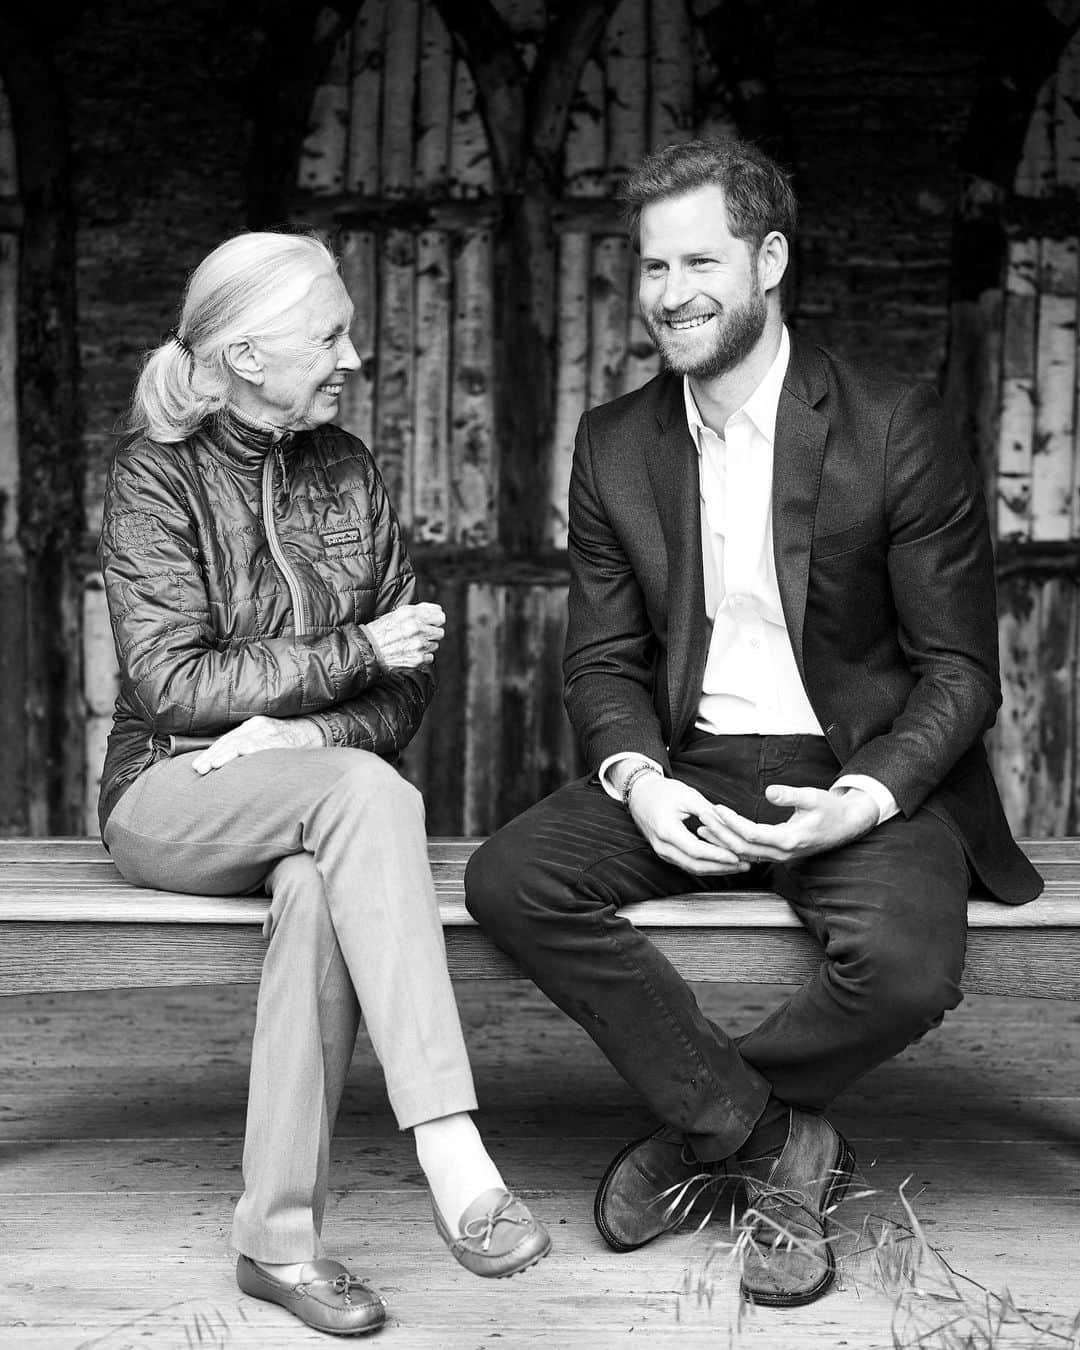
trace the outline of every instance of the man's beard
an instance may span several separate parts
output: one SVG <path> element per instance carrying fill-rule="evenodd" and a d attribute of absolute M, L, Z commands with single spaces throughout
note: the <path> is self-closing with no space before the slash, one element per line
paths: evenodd
<path fill-rule="evenodd" d="M 711 326 L 714 330 L 711 350 L 694 356 L 673 349 L 672 335 L 664 319 L 658 316 L 659 311 L 642 312 L 643 321 L 666 366 L 676 374 L 707 380 L 724 374 L 742 362 L 760 339 L 766 324 L 767 308 L 764 294 L 753 290 L 747 300 L 738 306 L 720 309 Z"/>

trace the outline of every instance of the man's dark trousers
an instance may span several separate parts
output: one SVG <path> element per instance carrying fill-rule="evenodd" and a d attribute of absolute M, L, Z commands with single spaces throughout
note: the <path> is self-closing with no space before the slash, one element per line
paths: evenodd
<path fill-rule="evenodd" d="M 844 1087 L 924 1033 L 960 1002 L 970 876 L 962 846 L 950 827 L 926 809 L 888 821 L 849 845 L 792 863 L 755 866 L 749 875 L 696 878 L 658 858 L 621 804 L 608 796 L 593 776 L 562 788 L 499 830 L 472 857 L 466 875 L 467 905 L 479 924 L 560 1008 L 584 1026 L 622 1076 L 641 1093 L 659 1120 L 684 1132 L 702 1161 L 728 1157 L 744 1142 L 772 1090 L 786 1104 L 822 1111 Z M 629 902 L 679 893 L 742 887 L 749 883 L 770 886 L 784 895 L 825 950 L 818 974 L 738 1043 L 704 1017 L 689 986 L 651 942 L 617 912 Z M 790 813 L 765 801 L 768 784 L 829 788 L 840 769 L 824 738 L 812 736 L 718 736 L 695 731 L 671 758 L 673 776 L 755 821 L 780 821 Z"/>

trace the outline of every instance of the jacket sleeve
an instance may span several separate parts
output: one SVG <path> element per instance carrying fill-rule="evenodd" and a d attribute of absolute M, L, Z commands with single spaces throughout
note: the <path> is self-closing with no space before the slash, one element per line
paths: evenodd
<path fill-rule="evenodd" d="M 982 487 L 970 458 L 954 442 L 940 400 L 928 387 L 920 386 L 905 392 L 894 411 L 888 433 L 885 496 L 889 540 L 886 563 L 897 617 L 901 650 L 915 681 L 889 730 L 865 743 L 843 766 L 843 773 L 869 774 L 888 787 L 904 814 L 911 815 L 993 723 L 1001 702 L 993 554 Z"/>
<path fill-rule="evenodd" d="M 258 714 L 279 717 L 311 715 L 355 697 L 385 677 L 361 625 L 348 622 L 328 633 L 309 636 L 256 637 L 223 645 L 215 635 L 202 568 L 202 555 L 193 514 L 187 509 L 181 478 L 165 457 L 136 449 L 118 456 L 109 470 L 99 551 L 124 695 L 157 734 L 216 735 Z"/>
<path fill-rule="evenodd" d="M 564 664 L 564 698 L 570 720 L 581 742 L 588 765 L 594 772 L 611 755 L 630 751 L 648 756 L 669 771 L 668 752 L 653 699 L 657 643 L 641 586 L 605 510 L 595 478 L 588 413 L 579 423 L 570 482 L 568 559 L 570 571 L 567 635 Z"/>
<path fill-rule="evenodd" d="M 389 758 L 397 755 L 413 737 L 434 694 L 435 683 L 429 668 L 409 668 L 385 669 L 380 665 L 375 679 L 362 693 L 312 715 L 312 720 L 318 724 L 328 745 L 365 749 Z M 373 618 L 418 600 L 417 583 L 398 521 L 381 478 L 372 461 L 371 503 L 379 569 L 379 584 Z"/>

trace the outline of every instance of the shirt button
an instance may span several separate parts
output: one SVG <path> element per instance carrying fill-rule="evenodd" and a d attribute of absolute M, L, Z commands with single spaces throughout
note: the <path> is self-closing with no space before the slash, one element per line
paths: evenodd
<path fill-rule="evenodd" d="M 759 648 L 761 644 L 759 639 L 755 637 L 750 640 L 751 647 L 755 649 Z"/>

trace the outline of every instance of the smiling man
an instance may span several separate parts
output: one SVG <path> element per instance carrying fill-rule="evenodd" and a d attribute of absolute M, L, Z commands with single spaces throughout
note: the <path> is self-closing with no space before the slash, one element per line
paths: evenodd
<path fill-rule="evenodd" d="M 1042 883 L 1011 838 L 981 743 L 1000 703 L 993 562 L 980 484 L 930 388 L 857 366 L 796 337 L 783 322 L 780 296 L 797 210 L 785 173 L 752 145 L 731 141 L 673 145 L 648 158 L 624 186 L 631 234 L 640 254 L 640 307 L 667 369 L 643 388 L 583 416 L 570 486 L 570 597 L 565 669 L 567 707 L 592 771 L 505 826 L 475 854 L 466 877 L 470 911 L 560 1008 L 579 1021 L 656 1114 L 658 1130 L 619 1151 L 596 1193 L 595 1222 L 612 1248 L 629 1252 L 681 1224 L 693 1197 L 709 1198 L 733 1179 L 758 1214 L 742 1287 L 756 1302 L 789 1307 L 819 1298 L 835 1279 L 827 1218 L 854 1173 L 853 1152 L 822 1113 L 845 1087 L 940 1022 L 960 1002 L 968 893 L 973 882 L 1009 904 L 1033 899 Z M 752 883 L 779 889 L 824 948 L 818 974 L 738 1042 L 704 1017 L 688 984 L 618 910 L 633 900 Z"/>

